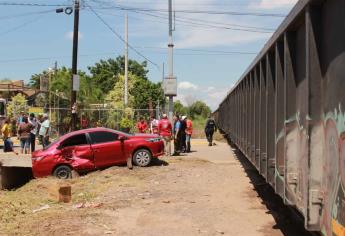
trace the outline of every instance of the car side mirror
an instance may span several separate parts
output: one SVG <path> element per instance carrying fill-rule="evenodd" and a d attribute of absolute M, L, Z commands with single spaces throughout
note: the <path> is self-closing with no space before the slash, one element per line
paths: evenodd
<path fill-rule="evenodd" d="M 120 136 L 119 139 L 122 143 L 123 142 L 128 139 L 127 138 L 126 136 Z"/>

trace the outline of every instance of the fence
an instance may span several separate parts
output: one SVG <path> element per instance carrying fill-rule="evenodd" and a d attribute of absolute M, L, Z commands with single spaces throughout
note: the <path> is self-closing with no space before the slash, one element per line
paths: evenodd
<path fill-rule="evenodd" d="M 77 128 L 82 129 L 96 127 L 102 127 L 114 129 L 118 130 L 122 130 L 125 128 L 130 128 L 129 132 L 130 131 L 135 132 L 135 125 L 141 116 L 149 123 L 150 117 L 154 116 L 156 119 L 160 119 L 163 111 L 162 108 L 150 109 L 123 109 L 101 108 L 85 108 L 78 110 L 77 115 Z M 54 136 L 62 135 L 70 131 L 71 123 L 71 108 L 51 108 L 47 113 L 49 114 L 52 126 L 53 137 Z"/>

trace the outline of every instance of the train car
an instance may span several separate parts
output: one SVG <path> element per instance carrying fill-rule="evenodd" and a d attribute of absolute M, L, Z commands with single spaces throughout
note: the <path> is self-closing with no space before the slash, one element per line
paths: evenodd
<path fill-rule="evenodd" d="M 215 114 L 216 121 L 219 127 L 243 153 L 281 197 L 286 205 L 292 206 L 303 215 L 306 229 L 328 235 L 345 236 L 345 0 L 300 0 L 295 6 L 246 71 L 219 106 Z"/>

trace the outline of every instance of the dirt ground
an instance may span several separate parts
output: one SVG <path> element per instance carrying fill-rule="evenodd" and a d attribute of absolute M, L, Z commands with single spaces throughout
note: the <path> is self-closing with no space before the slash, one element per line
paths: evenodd
<path fill-rule="evenodd" d="M 303 229 L 303 225 L 292 218 L 290 211 L 284 207 L 279 198 L 273 194 L 273 190 L 267 185 L 254 169 L 239 153 L 235 152 L 225 143 L 217 143 L 217 146 L 207 147 L 205 142 L 198 140 L 193 143 L 193 153 L 180 157 L 163 158 L 147 168 L 136 168 L 129 170 L 125 167 L 114 167 L 101 171 L 94 172 L 78 178 L 67 181 L 61 181 L 51 178 L 34 180 L 15 191 L 0 191 L 0 235 L 137 235 L 168 236 L 189 235 L 308 235 Z M 72 185 L 72 202 L 66 204 L 57 202 L 57 186 L 66 185 Z"/>

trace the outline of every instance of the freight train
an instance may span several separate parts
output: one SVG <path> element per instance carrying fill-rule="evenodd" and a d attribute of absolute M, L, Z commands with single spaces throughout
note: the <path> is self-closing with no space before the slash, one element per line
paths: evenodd
<path fill-rule="evenodd" d="M 283 200 L 285 204 L 294 207 L 303 215 L 306 229 L 328 235 L 345 236 L 345 0 L 300 0 L 295 6 L 220 105 L 214 114 L 218 126 L 252 163 Z"/>

